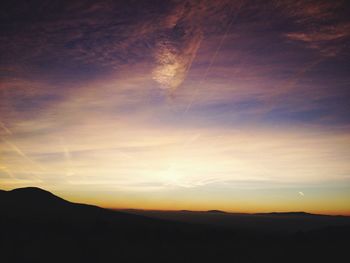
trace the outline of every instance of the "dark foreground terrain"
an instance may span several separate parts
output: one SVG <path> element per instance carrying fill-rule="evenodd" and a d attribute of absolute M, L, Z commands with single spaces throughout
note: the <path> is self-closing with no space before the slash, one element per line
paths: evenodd
<path fill-rule="evenodd" d="M 347 260 L 350 241 L 350 217 L 321 216 L 302 213 L 279 213 L 250 215 L 238 214 L 228 214 L 220 211 L 196 212 L 187 211 L 173 212 L 145 211 L 130 210 L 124 211 L 114 211 L 88 205 L 71 203 L 39 188 L 23 188 L 10 191 L 0 191 L 0 262 L 150 262 L 337 262 Z"/>

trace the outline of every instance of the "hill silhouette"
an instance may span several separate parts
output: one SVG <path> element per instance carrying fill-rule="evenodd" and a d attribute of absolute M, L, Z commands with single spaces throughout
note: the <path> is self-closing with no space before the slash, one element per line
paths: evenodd
<path fill-rule="evenodd" d="M 222 213 L 222 214 L 227 212 L 219 210 L 209 210 L 206 212 L 211 213 Z"/>
<path fill-rule="evenodd" d="M 298 212 L 278 212 L 262 213 L 256 213 L 256 215 L 266 215 L 283 216 L 322 216 L 318 214 L 316 214 L 308 213 L 300 211 Z"/>
<path fill-rule="evenodd" d="M 242 233 L 252 232 L 264 234 L 291 234 L 303 231 L 313 230 L 329 226 L 341 226 L 350 224 L 350 217 L 342 216 L 333 216 L 313 214 L 302 212 L 283 212 L 261 213 L 253 214 L 224 212 L 219 210 L 199 211 L 190 211 L 188 210 L 174 211 L 140 210 L 122 210 L 133 214 L 140 215 L 167 220 L 176 220 L 182 222 L 222 227 L 233 230 L 237 233 L 244 232 Z"/>
<path fill-rule="evenodd" d="M 61 198 L 49 192 L 39 188 L 31 187 L 20 188 L 9 191 L 2 192 L 0 202 L 0 206 L 2 211 L 7 214 L 8 217 L 30 220 L 36 220 L 45 222 L 52 221 L 80 222 L 82 223 L 89 220 L 94 220 L 98 214 L 107 212 L 101 208 L 95 206 L 89 205 L 72 203 Z"/>
<path fill-rule="evenodd" d="M 349 220 L 336 223 L 331 220 L 321 227 L 303 231 L 287 231 L 283 229 L 278 232 L 270 231 L 273 226 L 277 226 L 288 217 L 306 218 L 316 224 L 319 217 L 306 214 L 284 213 L 284 216 L 268 215 L 241 215 L 212 211 L 199 213 L 188 211 L 177 212 L 199 217 L 195 220 L 183 220 L 174 214 L 161 217 L 154 214 L 141 213 L 136 210 L 132 212 L 114 211 L 91 205 L 72 203 L 42 189 L 30 187 L 6 191 L 0 190 L 0 224 L 2 228 L 0 236 L 1 262 L 105 262 L 109 261 L 128 262 L 210 262 L 214 261 L 251 262 L 307 262 L 338 261 L 346 254 L 350 233 Z M 240 224 L 217 224 L 216 221 L 223 218 L 228 221 L 238 220 Z M 262 224 L 261 218 L 272 218 L 276 218 L 267 225 Z M 266 231 L 257 230 L 256 225 L 261 225 Z M 240 223 L 248 221 L 245 227 Z M 323 216 L 327 220 L 334 217 Z M 203 218 L 202 222 L 198 222 L 198 218 Z"/>

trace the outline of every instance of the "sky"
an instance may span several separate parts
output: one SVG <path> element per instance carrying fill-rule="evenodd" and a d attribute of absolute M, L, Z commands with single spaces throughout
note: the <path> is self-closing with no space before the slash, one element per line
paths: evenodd
<path fill-rule="evenodd" d="M 70 200 L 114 208 L 211 210 L 215 209 L 236 212 L 301 211 L 330 214 L 350 214 L 350 7 L 348 1 L 304 1 L 298 0 L 262 1 L 220 0 L 80 1 L 1 1 L 0 16 L 0 189 L 8 189 L 30 186 L 41 187 Z"/>

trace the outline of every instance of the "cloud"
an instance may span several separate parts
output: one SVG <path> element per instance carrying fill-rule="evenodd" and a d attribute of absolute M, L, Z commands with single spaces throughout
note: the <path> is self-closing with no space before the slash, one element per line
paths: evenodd
<path fill-rule="evenodd" d="M 23 6 L 21 11 L 13 6 L 8 12 L 8 20 L 6 24 L 0 47 L 2 55 L 2 67 L 10 67 L 23 68 L 26 74 L 31 76 L 45 72 L 46 78 L 54 78 L 60 82 L 72 80 L 106 72 L 117 71 L 124 67 L 139 63 L 157 64 L 149 66 L 153 69 L 153 78 L 164 88 L 177 88 L 185 78 L 202 40 L 204 29 L 204 20 L 216 21 L 222 19 L 222 14 L 218 11 L 227 6 L 229 1 L 221 1 L 215 4 L 206 0 L 199 1 L 171 1 L 166 5 L 160 5 L 155 1 L 141 7 L 139 3 L 134 3 L 102 1 L 97 3 L 65 3 L 61 9 L 55 10 L 56 2 L 49 5 L 43 4 L 41 9 L 35 6 Z M 13 21 L 18 17 L 18 13 L 22 14 L 21 27 Z M 129 10 L 133 15 L 125 14 L 123 10 Z M 31 19 L 34 12 L 36 19 Z M 55 17 L 50 17 L 53 12 Z"/>
<path fill-rule="evenodd" d="M 307 44 L 309 48 L 315 49 L 320 51 L 322 55 L 329 57 L 335 56 L 342 51 L 343 45 L 338 41 L 348 38 L 350 35 L 350 23 L 345 23 L 329 26 L 322 26 L 316 31 L 314 30 L 310 32 L 306 31 L 302 32 L 295 32 L 287 33 L 286 37 L 292 40 L 303 42 Z"/>
<path fill-rule="evenodd" d="M 172 8 L 162 5 L 151 3 L 140 9 L 140 3 L 101 1 L 97 3 L 91 2 L 66 2 L 62 4 L 55 2 L 48 5 L 43 1 L 35 5 L 25 5 L 20 8 L 13 5 L 9 5 L 4 31 L 1 37 L 2 64 L 9 64 L 19 66 L 30 65 L 31 74 L 38 70 L 49 72 L 50 68 L 55 68 L 55 74 L 62 70 L 66 74 L 65 69 L 73 70 L 77 73 L 89 67 L 102 70 L 118 69 L 128 63 L 132 63 L 149 58 L 154 44 L 154 40 L 160 32 L 169 27 L 169 22 Z M 129 10 L 133 15 L 125 14 L 125 10 Z M 20 15 L 21 21 L 14 22 Z M 50 65 L 46 70 L 44 65 Z M 169 2 L 170 7 L 174 5 Z M 57 8 L 58 4 L 62 8 Z"/>
<path fill-rule="evenodd" d="M 156 56 L 157 65 L 153 71 L 153 79 L 159 83 L 162 88 L 175 90 L 184 80 L 195 56 L 200 44 L 202 36 L 201 32 L 196 32 L 190 39 L 186 40 L 186 44 L 181 47 L 180 49 L 170 42 L 164 41 L 158 44 L 158 49 L 155 56 Z"/>
<path fill-rule="evenodd" d="M 84 181 L 88 184 L 100 184 L 113 189 L 128 189 L 134 191 L 147 191 L 157 185 L 158 190 L 181 188 L 195 188 L 212 185 L 225 188 L 262 188 L 271 187 L 275 184 L 282 186 L 321 183 L 329 180 L 341 182 L 349 171 L 347 159 L 349 155 L 348 145 L 349 137 L 346 133 L 333 133 L 321 132 L 317 129 L 297 129 L 293 131 L 286 129 L 263 129 L 257 126 L 234 129 L 206 126 L 201 128 L 186 126 L 186 130 L 179 126 L 167 127 L 163 125 L 150 124 L 147 120 L 139 121 L 107 116 L 102 112 L 97 112 L 93 115 L 82 112 L 73 114 L 69 108 L 61 108 L 61 116 L 56 117 L 57 122 L 62 123 L 63 128 L 59 129 L 53 128 L 35 135 L 30 126 L 24 127 L 18 126 L 14 128 L 11 143 L 1 140 L 2 155 L 7 157 L 2 160 L 2 165 L 12 172 L 14 178 L 41 179 L 43 186 L 50 186 L 54 179 L 57 186 L 67 187 L 71 184 L 78 186 Z M 46 115 L 42 115 L 32 120 L 36 123 L 45 122 Z M 62 117 L 71 114 L 72 122 L 67 124 Z M 29 137 L 25 133 L 32 133 Z"/>
<path fill-rule="evenodd" d="M 223 8 L 229 6 L 235 6 L 235 2 L 222 1 L 214 4 L 210 1 L 203 0 L 194 2 L 188 1 L 180 2 L 174 10 L 174 12 L 167 17 L 169 28 L 156 43 L 155 56 L 157 64 L 153 71 L 153 79 L 158 82 L 161 88 L 175 90 L 180 86 L 185 79 L 199 48 L 204 36 L 205 26 L 210 22 L 215 23 L 223 18 L 226 14 Z"/>
<path fill-rule="evenodd" d="M 323 32 L 300 33 L 288 33 L 287 36 L 288 38 L 305 42 L 312 42 L 329 41 L 334 40 L 345 37 L 349 35 L 350 24 L 346 24 L 341 26 L 324 28 L 322 30 Z"/>
<path fill-rule="evenodd" d="M 350 36 L 349 29 L 350 31 L 349 23 L 345 14 L 347 8 L 342 1 L 290 1 L 281 1 L 275 4 L 288 16 L 294 19 L 294 30 L 285 34 L 288 39 L 294 41 L 298 41 L 305 44 L 309 48 L 319 51 L 322 56 L 327 57 L 333 57 L 340 53 L 344 49 L 342 41 Z"/>
<path fill-rule="evenodd" d="M 302 23 L 308 22 L 308 21 L 324 19 L 328 19 L 334 16 L 334 12 L 342 5 L 341 1 L 337 2 L 338 1 L 324 1 L 312 0 L 308 1 L 298 0 L 285 0 L 281 1 L 274 1 L 274 4 L 284 13 L 292 17 L 297 18 L 297 22 Z"/>
<path fill-rule="evenodd" d="M 3 121 L 10 129 L 15 120 L 28 119 L 39 112 L 46 115 L 46 121 L 35 126 L 54 125 L 54 116 L 61 116 L 61 112 L 72 112 L 61 119 L 68 123 L 71 115 L 102 110 L 109 116 L 119 111 L 125 114 L 145 115 L 156 112 L 158 117 L 161 110 L 170 115 L 169 111 L 164 110 L 164 98 L 169 90 L 176 91 L 176 101 L 171 102 L 176 112 L 182 112 L 191 102 L 194 89 L 198 91 L 194 110 L 207 109 L 205 116 L 215 118 L 220 105 L 226 105 L 220 113 L 225 119 L 241 114 L 248 118 L 256 118 L 258 112 L 270 112 L 282 106 L 290 111 L 303 110 L 317 106 L 314 102 L 315 98 L 328 97 L 330 93 L 326 86 L 327 80 L 338 81 L 334 78 L 313 77 L 310 73 L 317 71 L 325 55 L 320 59 L 318 55 L 319 50 L 328 56 L 337 56 L 342 48 L 343 40 L 347 38 L 347 23 L 331 24 L 338 19 L 334 12 L 337 7 L 330 2 L 281 1 L 268 3 L 268 8 L 261 8 L 262 2 L 246 3 L 239 1 L 172 1 L 165 5 L 148 4 L 141 8 L 138 3 L 108 2 L 67 4 L 63 7 L 71 12 L 57 12 L 54 18 L 44 14 L 31 21 L 29 13 L 42 11 L 28 7 L 23 9 L 24 31 L 15 25 L 3 34 L 4 40 L 1 44 L 2 54 L 8 57 L 3 68 L 9 68 L 1 79 L 1 98 L 0 113 Z M 345 92 L 336 84 L 331 93 L 338 96 Z M 274 18 L 277 13 L 283 13 L 285 27 L 280 26 L 280 17 Z M 242 106 L 248 101 L 255 101 L 249 108 Z M 129 10 L 133 15 L 126 15 L 120 10 Z M 218 45 L 224 37 L 223 45 L 217 53 Z M 328 69 L 329 75 L 337 69 L 333 67 Z M 281 39 L 281 35 L 288 39 L 288 43 Z M 318 52 L 307 52 L 312 48 Z M 157 91 L 158 86 L 166 90 Z M 10 19 L 5 27 L 11 25 Z M 185 88 L 178 89 L 183 83 Z M 144 110 L 143 114 L 135 112 Z M 311 78 L 314 84 L 309 85 Z"/>

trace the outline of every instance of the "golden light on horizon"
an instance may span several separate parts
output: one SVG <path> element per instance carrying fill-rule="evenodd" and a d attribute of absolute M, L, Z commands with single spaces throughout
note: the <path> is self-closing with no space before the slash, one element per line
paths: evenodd
<path fill-rule="evenodd" d="M 16 175 L 5 180 L 7 188 L 34 185 L 60 192 L 80 202 L 90 202 L 110 207 L 161 209 L 187 209 L 202 210 L 219 209 L 242 212 L 277 210 L 304 210 L 321 211 L 325 202 L 331 203 L 334 211 L 347 211 L 348 204 L 339 202 L 339 195 L 329 190 L 322 190 L 324 183 L 335 181 L 334 188 L 339 187 L 346 178 L 346 174 L 349 168 L 346 156 L 349 151 L 346 146 L 350 139 L 348 134 L 332 134 L 309 130 L 260 129 L 251 127 L 235 130 L 215 129 L 197 130 L 181 130 L 128 125 L 113 124 L 109 122 L 108 126 L 98 118 L 94 119 L 89 118 L 89 126 L 82 130 L 69 129 L 59 137 L 55 133 L 30 139 L 16 138 L 15 133 L 11 138 L 13 144 L 21 148 L 25 155 L 4 144 L 7 157 L 2 159 L 7 170 Z M 324 191 L 323 196 L 306 195 L 304 200 L 300 200 L 300 190 L 307 189 Z M 267 192 L 277 193 L 283 188 L 286 194 L 276 194 L 276 200 L 271 193 L 269 198 L 261 199 Z M 104 130 L 104 136 L 96 136 L 96 130 Z M 77 194 L 70 194 L 64 189 L 69 189 Z M 29 174 L 37 175 L 28 179 Z M 345 199 L 349 194 L 342 193 Z M 343 158 L 339 153 L 345 154 Z"/>

